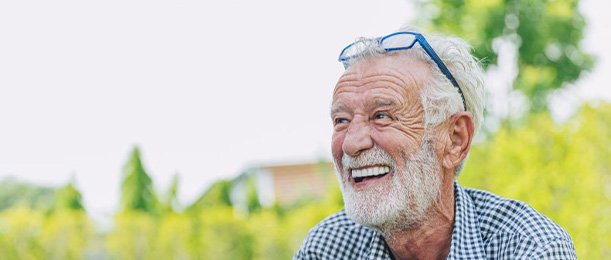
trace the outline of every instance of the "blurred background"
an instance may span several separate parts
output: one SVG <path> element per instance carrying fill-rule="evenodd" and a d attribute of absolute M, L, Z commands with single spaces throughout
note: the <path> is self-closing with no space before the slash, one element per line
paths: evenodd
<path fill-rule="evenodd" d="M 386 35 L 407 23 L 429 31 L 460 36 L 470 42 L 487 71 L 488 103 L 485 120 L 460 181 L 464 186 L 477 187 L 526 202 L 570 231 L 580 259 L 602 259 L 611 257 L 611 88 L 611 34 L 608 2 L 591 0 L 486 0 L 448 1 L 434 0 L 373 2 L 364 0 L 313 1 L 237 0 L 211 2 L 182 0 L 60 1 L 2 1 L 0 9 L 0 259 L 288 259 L 296 251 L 308 230 L 323 218 L 342 208 L 342 200 L 330 158 L 331 123 L 328 115 L 332 89 L 344 68 L 335 60 L 340 50 L 357 37 Z"/>

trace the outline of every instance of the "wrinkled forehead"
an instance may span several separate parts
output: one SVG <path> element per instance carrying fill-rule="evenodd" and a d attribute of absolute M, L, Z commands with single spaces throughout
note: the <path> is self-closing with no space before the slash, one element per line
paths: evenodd
<path fill-rule="evenodd" d="M 432 76 L 430 65 L 414 57 L 400 53 L 396 53 L 389 55 L 385 55 L 366 57 L 352 64 L 342 75 L 335 86 L 334 95 L 343 88 L 348 87 L 357 87 L 362 86 L 379 81 L 391 81 L 395 84 L 406 89 L 409 92 L 419 92 L 423 86 Z"/>

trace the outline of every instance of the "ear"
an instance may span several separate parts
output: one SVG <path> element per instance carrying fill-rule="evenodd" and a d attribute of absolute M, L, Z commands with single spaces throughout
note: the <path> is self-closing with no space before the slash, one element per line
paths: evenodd
<path fill-rule="evenodd" d="M 449 120 L 450 124 L 449 128 L 450 140 L 450 145 L 446 147 L 443 157 L 443 167 L 448 169 L 455 168 L 466 158 L 474 135 L 474 125 L 471 113 L 467 112 L 459 112 L 459 113 L 452 115 Z"/>

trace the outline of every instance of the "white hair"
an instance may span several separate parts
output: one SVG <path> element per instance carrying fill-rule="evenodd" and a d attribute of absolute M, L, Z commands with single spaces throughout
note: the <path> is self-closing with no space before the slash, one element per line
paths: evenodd
<path fill-rule="evenodd" d="M 485 91 L 483 85 L 484 72 L 478 60 L 470 54 L 471 47 L 464 40 L 454 37 L 435 35 L 426 35 L 421 33 L 443 62 L 456 80 L 463 94 L 467 111 L 472 114 L 476 133 L 482 123 L 485 101 Z M 425 112 L 424 117 L 425 128 L 431 128 L 447 120 L 451 115 L 463 111 L 463 103 L 457 88 L 453 86 L 449 79 L 443 74 L 437 65 L 427 53 L 421 48 L 413 48 L 406 51 L 398 51 L 406 55 L 410 55 L 430 65 L 434 76 L 423 86 L 420 98 Z M 347 67 L 361 59 L 383 55 L 388 55 L 380 45 L 373 38 L 360 38 L 358 42 L 368 42 L 362 45 L 364 49 L 355 57 L 346 63 Z M 419 32 L 410 27 L 402 27 L 398 32 Z M 457 177 L 464 165 L 465 160 L 462 161 L 455 171 Z"/>

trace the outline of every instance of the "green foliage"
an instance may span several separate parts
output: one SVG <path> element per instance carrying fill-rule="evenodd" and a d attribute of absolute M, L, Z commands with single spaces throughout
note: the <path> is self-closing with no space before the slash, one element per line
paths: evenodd
<path fill-rule="evenodd" d="M 179 179 L 179 175 L 175 174 L 172 179 L 171 183 L 167 192 L 166 193 L 161 205 L 163 212 L 174 212 L 178 209 L 179 205 L 178 197 Z"/>
<path fill-rule="evenodd" d="M 90 241 L 93 234 L 93 224 L 81 207 L 80 209 L 61 209 L 54 212 L 46 218 L 41 236 L 41 242 L 45 251 L 44 259 L 74 260 L 83 258 Z"/>
<path fill-rule="evenodd" d="M 25 207 L 15 207 L 1 212 L 0 217 L 0 251 L 6 259 L 41 259 L 44 255 L 44 250 L 41 244 L 40 235 L 42 233 L 44 216 L 41 212 Z"/>
<path fill-rule="evenodd" d="M 173 259 L 177 260 L 184 259 L 197 259 L 190 249 L 190 239 L 194 237 L 192 226 L 193 224 L 191 217 L 185 214 L 167 213 L 161 218 L 159 225 L 155 242 L 154 254 L 156 259 Z"/>
<path fill-rule="evenodd" d="M 150 214 L 140 210 L 134 210 L 130 211 L 124 211 L 115 216 L 115 226 L 107 238 L 107 244 L 108 252 L 116 259 L 131 259 L 135 260 L 152 259 L 155 247 L 156 227 L 156 219 Z"/>
<path fill-rule="evenodd" d="M 146 172 L 141 161 L 139 148 L 135 147 L 132 152 L 129 159 L 124 168 L 123 181 L 121 187 L 121 209 L 124 211 L 129 211 L 134 210 L 146 212 L 155 212 L 158 208 L 158 200 L 152 184 L 152 180 Z"/>
<path fill-rule="evenodd" d="M 184 213 L 168 211 L 158 217 L 139 211 L 123 212 L 116 217 L 114 230 L 106 237 L 109 252 L 115 259 L 147 259 L 151 257 L 163 259 L 284 259 L 291 258 L 310 228 L 325 217 L 341 209 L 342 205 L 338 199 L 341 195 L 337 186 L 333 186 L 325 200 L 315 201 L 285 208 L 278 206 L 270 208 L 255 208 L 246 215 L 237 213 L 235 209 L 228 204 L 231 181 L 218 181 Z M 247 190 L 249 185 L 244 185 Z"/>
<path fill-rule="evenodd" d="M 230 191 L 232 182 L 227 180 L 220 180 L 211 185 L 196 201 L 187 208 L 187 211 L 196 211 L 198 212 L 204 209 L 214 207 L 228 207 L 232 206 L 230 195 Z"/>
<path fill-rule="evenodd" d="M 574 118 L 563 124 L 554 123 L 548 114 L 539 114 L 531 116 L 524 125 L 515 127 L 510 130 L 502 129 L 488 141 L 480 144 L 475 144 L 464 172 L 459 179 L 464 185 L 489 190 L 504 196 L 524 201 L 568 230 L 574 241 L 579 257 L 585 259 L 604 259 L 611 251 L 611 239 L 608 235 L 611 231 L 611 188 L 609 184 L 611 180 L 611 149 L 607 149 L 611 141 L 611 104 L 597 106 L 585 106 Z"/>
<path fill-rule="evenodd" d="M 217 208 L 205 211 L 199 216 L 202 226 L 200 235 L 202 239 L 203 259 L 253 259 L 255 236 L 251 231 L 247 219 L 237 217 L 232 208 L 226 207 Z"/>
<path fill-rule="evenodd" d="M 0 181 L 0 211 L 17 206 L 26 206 L 26 207 L 39 209 L 46 212 L 52 209 L 54 205 L 55 189 L 48 187 L 43 187 L 26 183 L 11 178 L 7 178 Z"/>
<path fill-rule="evenodd" d="M 57 190 L 55 194 L 55 208 L 59 210 L 66 210 L 64 209 L 73 210 L 84 210 L 82 201 L 81 194 L 76 188 L 73 183 L 70 183 Z"/>
<path fill-rule="evenodd" d="M 497 63 L 498 51 L 493 42 L 498 39 L 504 39 L 513 43 L 517 49 L 517 58 L 518 74 L 513 87 L 523 93 L 529 99 L 532 111 L 541 111 L 547 107 L 546 97 L 550 92 L 578 79 L 582 72 L 591 68 L 593 64 L 593 57 L 583 51 L 581 44 L 585 22 L 584 18 L 577 8 L 579 0 L 430 0 L 421 5 L 419 21 L 430 21 L 429 27 L 433 30 L 460 36 L 472 44 L 475 56 L 483 60 L 486 67 Z"/>
<path fill-rule="evenodd" d="M 262 207 L 261 203 L 260 203 L 258 194 L 256 186 L 253 178 L 248 178 L 246 181 L 246 200 L 247 212 L 254 212 L 261 209 Z"/>
<path fill-rule="evenodd" d="M 82 259 L 87 248 L 88 243 L 92 233 L 92 225 L 86 214 L 80 210 L 58 210 L 46 216 L 40 210 L 19 206 L 0 212 L 0 252 L 2 259 L 59 259 Z"/>

